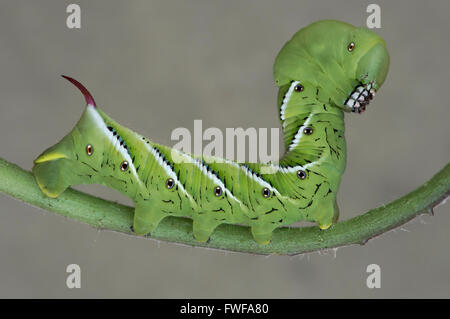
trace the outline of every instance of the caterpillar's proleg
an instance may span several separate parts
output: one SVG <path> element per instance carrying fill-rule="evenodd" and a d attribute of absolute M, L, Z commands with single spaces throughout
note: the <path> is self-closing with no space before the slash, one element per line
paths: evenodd
<path fill-rule="evenodd" d="M 336 223 L 339 213 L 339 211 L 335 200 L 331 201 L 330 200 L 326 200 L 319 204 L 317 208 L 317 215 L 316 220 L 320 229 L 325 230 L 329 228 L 335 221 Z"/>
<path fill-rule="evenodd" d="M 217 227 L 218 226 L 223 222 L 221 221 L 216 221 L 209 218 L 196 218 L 193 222 L 193 234 L 196 240 L 200 242 L 207 242 L 209 238 Z"/>
<path fill-rule="evenodd" d="M 143 204 L 136 205 L 133 224 L 134 232 L 139 235 L 145 235 L 149 234 L 157 227 L 161 220 L 168 216 L 168 214 L 160 211 L 158 208 L 152 207 L 150 200 L 148 205 L 141 205 Z"/>
<path fill-rule="evenodd" d="M 254 226 L 252 226 L 251 229 L 252 235 L 254 239 L 257 243 L 261 245 L 265 245 L 269 244 L 272 238 L 272 236 L 273 230 L 269 231 L 268 231 L 266 227 Z"/>

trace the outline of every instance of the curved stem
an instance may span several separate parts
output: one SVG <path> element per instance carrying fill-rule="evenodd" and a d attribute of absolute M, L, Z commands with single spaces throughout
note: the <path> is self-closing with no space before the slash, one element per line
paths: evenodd
<path fill-rule="evenodd" d="M 450 193 L 450 162 L 431 179 L 414 191 L 388 204 L 351 219 L 337 223 L 328 230 L 322 232 L 317 226 L 305 227 L 283 227 L 274 231 L 272 242 L 268 245 L 259 245 L 253 240 L 248 227 L 224 224 L 218 227 L 208 243 L 199 243 L 192 237 L 192 223 L 190 219 L 170 217 L 164 219 L 154 232 L 150 238 L 195 246 L 257 254 L 268 254 L 291 255 L 354 244 L 364 244 L 370 239 L 398 226 L 405 223 L 420 214 L 433 212 L 433 207 L 445 199 Z M 72 189 L 66 190 L 60 197 L 53 199 L 46 197 L 39 189 L 31 173 L 0 158 L 0 191 L 20 200 L 67 217 L 86 223 L 94 227 L 116 231 L 132 235 L 130 228 L 133 220 L 133 208 L 101 199 Z"/>

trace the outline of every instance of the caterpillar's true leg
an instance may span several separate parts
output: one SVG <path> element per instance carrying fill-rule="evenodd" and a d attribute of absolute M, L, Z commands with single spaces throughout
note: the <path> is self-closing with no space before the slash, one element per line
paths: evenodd
<path fill-rule="evenodd" d="M 194 219 L 193 224 L 193 234 L 196 240 L 200 242 L 206 242 L 212 234 L 217 226 L 221 224 L 223 222 L 210 219 L 196 218 L 198 219 Z"/>
<path fill-rule="evenodd" d="M 252 234 L 254 239 L 258 244 L 263 245 L 269 244 L 271 240 L 272 236 L 273 229 L 269 231 L 266 227 L 252 226 L 251 229 Z"/>
<path fill-rule="evenodd" d="M 150 205 L 142 205 L 136 204 L 134 216 L 133 227 L 135 233 L 139 235 L 145 235 L 150 233 L 157 227 L 160 222 L 164 217 L 168 216 L 168 214 L 155 209 L 155 208 Z"/>

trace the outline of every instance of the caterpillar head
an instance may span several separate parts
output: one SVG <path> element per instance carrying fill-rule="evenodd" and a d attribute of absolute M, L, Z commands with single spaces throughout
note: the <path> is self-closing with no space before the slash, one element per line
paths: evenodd
<path fill-rule="evenodd" d="M 131 161 L 128 153 L 124 152 L 124 142 L 113 139 L 118 133 L 113 134 L 110 125 L 123 128 L 110 119 L 96 107 L 95 101 L 85 87 L 77 81 L 71 78 L 63 76 L 77 87 L 84 94 L 87 106 L 81 118 L 72 130 L 56 144 L 46 150 L 36 158 L 32 171 L 41 190 L 49 197 L 57 197 L 69 186 L 81 184 L 103 183 L 106 174 L 112 179 L 116 178 L 117 172 L 128 172 Z M 110 165 L 105 168 L 104 163 L 105 158 L 109 160 Z M 115 143 L 104 143 L 108 139 Z M 114 145 L 113 149 L 107 145 Z M 103 176 L 102 180 L 97 178 Z"/>
<path fill-rule="evenodd" d="M 324 20 L 313 23 L 297 32 L 284 46 L 277 56 L 274 66 L 274 76 L 277 86 L 281 87 L 292 81 L 309 82 L 318 89 L 318 98 L 326 103 L 332 103 L 346 111 L 361 113 L 366 107 L 386 78 L 389 67 L 389 57 L 384 40 L 374 32 L 362 27 L 356 27 L 347 23 L 331 20 Z"/>

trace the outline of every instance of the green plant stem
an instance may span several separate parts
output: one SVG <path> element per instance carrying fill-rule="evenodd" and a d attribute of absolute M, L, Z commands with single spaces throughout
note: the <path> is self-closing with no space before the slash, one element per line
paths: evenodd
<path fill-rule="evenodd" d="M 326 231 L 321 231 L 317 226 L 305 227 L 283 227 L 274 231 L 272 242 L 266 246 L 259 245 L 253 240 L 248 227 L 224 224 L 218 227 L 207 243 L 199 243 L 193 237 L 191 220 L 186 218 L 169 217 L 163 220 L 154 232 L 151 238 L 194 246 L 198 246 L 224 250 L 258 254 L 292 255 L 353 244 L 364 244 L 370 239 L 407 222 L 418 215 L 424 213 L 432 213 L 434 207 L 446 198 L 450 193 L 450 162 L 431 179 L 414 191 L 386 205 L 371 210 L 364 214 L 345 221 L 339 222 Z M 31 173 L 19 167 L 0 158 L 0 191 L 13 197 L 39 207 L 98 228 L 116 231 L 132 235 L 133 208 L 102 199 L 71 189 L 66 190 L 60 197 L 53 199 L 46 197 L 39 189 Z"/>

